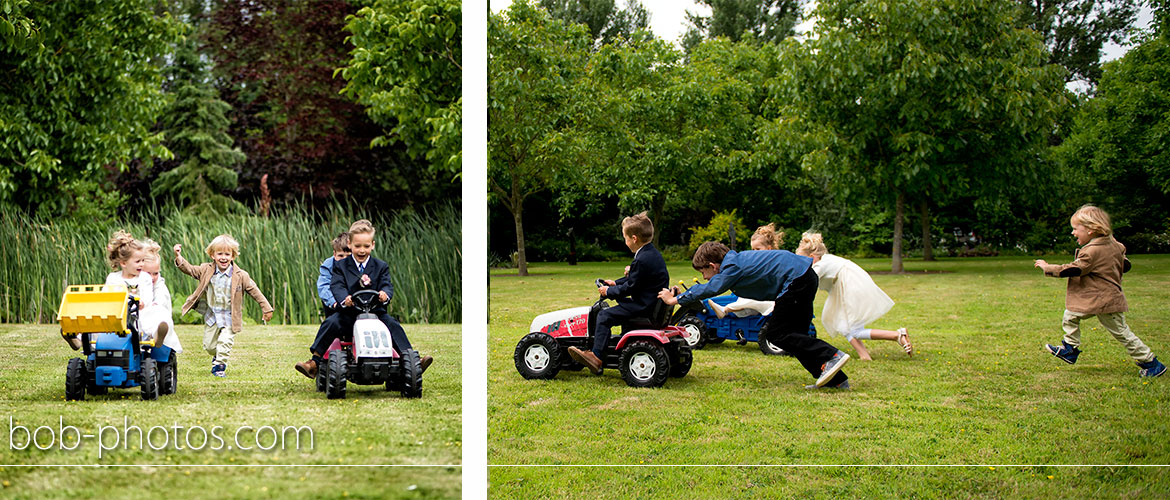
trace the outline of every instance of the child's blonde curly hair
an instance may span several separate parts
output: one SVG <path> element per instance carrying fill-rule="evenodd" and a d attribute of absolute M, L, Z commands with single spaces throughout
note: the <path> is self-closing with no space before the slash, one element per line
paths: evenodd
<path fill-rule="evenodd" d="M 1082 206 L 1071 216 L 1070 221 L 1075 224 L 1079 224 L 1083 226 L 1090 232 L 1100 236 L 1108 236 L 1112 234 L 1111 223 L 1110 216 L 1103 210 L 1091 204 L 1087 204 Z"/>
<path fill-rule="evenodd" d="M 780 249 L 783 244 L 783 239 L 786 233 L 782 231 L 778 231 L 774 223 L 770 223 L 766 225 L 758 227 L 750 240 L 753 245 L 759 242 L 772 249 Z"/>
<path fill-rule="evenodd" d="M 801 242 L 799 244 L 795 253 L 799 255 L 814 257 L 820 257 L 827 253 L 827 249 L 823 241 L 823 237 L 820 232 L 811 231 L 807 231 L 802 234 Z"/>
<path fill-rule="evenodd" d="M 142 243 L 135 239 L 129 232 L 120 229 L 114 233 L 107 243 L 107 258 L 112 268 L 117 269 L 121 263 L 126 261 L 131 258 L 134 252 L 143 249 Z"/>
<path fill-rule="evenodd" d="M 233 260 L 237 258 L 240 253 L 238 241 L 234 239 L 231 235 L 225 233 L 214 238 L 205 249 L 205 253 L 210 257 L 214 257 L 215 251 L 229 251 L 232 255 Z"/>

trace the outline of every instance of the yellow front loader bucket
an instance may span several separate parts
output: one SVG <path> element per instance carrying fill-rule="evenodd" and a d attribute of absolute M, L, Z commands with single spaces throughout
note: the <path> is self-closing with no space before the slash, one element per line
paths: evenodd
<path fill-rule="evenodd" d="M 66 288 L 57 317 L 63 334 L 114 332 L 119 333 L 126 330 L 126 319 L 128 314 L 127 289 L 121 285 L 73 285 Z"/>

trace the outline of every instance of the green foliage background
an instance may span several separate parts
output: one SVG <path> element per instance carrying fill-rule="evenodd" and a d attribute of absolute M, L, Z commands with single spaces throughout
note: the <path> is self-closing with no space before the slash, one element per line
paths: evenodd
<path fill-rule="evenodd" d="M 104 250 L 111 233 L 123 227 L 140 239 L 148 237 L 163 245 L 161 269 L 175 302 L 176 316 L 187 295 L 193 292 L 196 282 L 173 267 L 173 244 L 183 244 L 184 257 L 194 264 L 209 261 L 202 250 L 215 235 L 231 233 L 241 244 L 241 254 L 237 262 L 254 279 L 276 310 L 272 322 L 287 324 L 316 324 L 320 307 L 315 284 L 320 263 L 333 253 L 329 242 L 358 218 L 369 218 L 377 228 L 375 256 L 389 263 L 395 292 L 388 311 L 404 323 L 457 323 L 461 321 L 461 213 L 450 205 L 427 212 L 402 211 L 394 214 L 365 214 L 340 203 L 321 216 L 298 208 L 277 210 L 268 218 L 251 215 L 228 215 L 213 218 L 195 216 L 173 208 L 156 208 L 144 219 L 150 222 L 54 220 L 4 213 L 0 218 L 0 293 L 0 322 L 54 322 L 65 285 L 103 283 L 110 270 Z M 245 299 L 245 321 L 260 322 L 260 308 L 253 300 Z M 186 320 L 193 321 L 198 315 L 190 312 Z"/>

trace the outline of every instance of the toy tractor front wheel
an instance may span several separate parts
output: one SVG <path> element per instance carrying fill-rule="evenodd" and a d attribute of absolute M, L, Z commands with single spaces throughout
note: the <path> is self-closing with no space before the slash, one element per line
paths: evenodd
<path fill-rule="evenodd" d="M 159 374 L 156 362 L 153 358 L 146 357 L 142 361 L 140 369 L 141 397 L 144 400 L 156 400 L 159 394 Z"/>
<path fill-rule="evenodd" d="M 66 392 L 66 400 L 84 400 L 88 376 L 84 360 L 80 358 L 71 358 L 67 365 L 65 394 Z"/>
<path fill-rule="evenodd" d="M 705 322 L 693 315 L 686 315 L 674 324 L 683 328 L 684 330 L 683 338 L 692 349 L 702 349 L 707 342 L 708 332 L 708 328 Z"/>
<path fill-rule="evenodd" d="M 344 399 L 346 396 L 346 389 L 347 355 L 343 350 L 338 349 L 330 351 L 326 364 L 327 369 L 325 392 L 328 399 Z"/>
<path fill-rule="evenodd" d="M 534 332 L 527 335 L 520 340 L 514 352 L 514 363 L 518 372 L 526 379 L 550 379 L 555 377 L 560 369 L 561 361 L 561 350 L 556 340 L 549 335 L 541 332 Z"/>
<path fill-rule="evenodd" d="M 159 371 L 159 393 L 162 395 L 169 395 L 177 393 L 177 353 L 172 352 L 168 361 L 161 364 Z"/>
<path fill-rule="evenodd" d="M 318 367 L 315 379 L 316 392 L 325 392 L 327 383 L 328 364 L 327 360 L 324 360 Z"/>
<path fill-rule="evenodd" d="M 670 376 L 678 378 L 683 377 L 688 373 L 692 366 L 693 362 L 693 355 L 692 350 L 684 346 L 678 346 L 677 360 L 671 363 L 670 368 Z"/>
<path fill-rule="evenodd" d="M 769 340 L 761 333 L 758 342 L 760 350 L 766 355 L 787 355 L 788 353 Z"/>
<path fill-rule="evenodd" d="M 401 366 L 399 383 L 397 384 L 401 395 L 406 398 L 416 398 L 421 397 L 422 389 L 422 377 L 421 368 L 419 362 L 420 358 L 418 352 L 412 349 L 407 349 L 402 352 L 400 359 Z M 386 383 L 387 390 L 392 390 L 392 383 L 389 379 Z"/>
<path fill-rule="evenodd" d="M 663 385 L 670 371 L 669 359 L 666 351 L 662 345 L 643 340 L 633 342 L 622 351 L 620 356 L 619 369 L 623 378 L 630 387 L 658 387 Z"/>

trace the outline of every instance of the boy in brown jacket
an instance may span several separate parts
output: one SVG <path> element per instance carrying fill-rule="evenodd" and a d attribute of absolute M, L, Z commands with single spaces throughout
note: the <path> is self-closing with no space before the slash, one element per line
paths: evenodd
<path fill-rule="evenodd" d="M 1103 327 L 1127 349 L 1128 353 L 1141 369 L 1139 373 L 1140 377 L 1157 377 L 1167 370 L 1151 351 L 1130 329 L 1126 323 L 1124 314 L 1128 309 L 1127 302 L 1121 287 L 1122 274 L 1130 269 L 1130 264 L 1125 255 L 1125 247 L 1113 238 L 1109 215 L 1099 208 L 1091 205 L 1084 205 L 1070 219 L 1072 234 L 1081 246 L 1073 262 L 1062 265 L 1050 264 L 1038 258 L 1033 265 L 1042 269 L 1046 276 L 1068 278 L 1063 326 L 1065 333 L 1061 346 L 1045 345 L 1047 351 L 1069 364 L 1075 363 L 1080 352 L 1080 320 L 1097 316 Z"/>
<path fill-rule="evenodd" d="M 234 342 L 234 336 L 242 330 L 243 291 L 247 293 L 260 304 L 265 322 L 273 316 L 273 308 L 247 273 L 233 263 L 239 254 L 239 243 L 228 234 L 218 235 L 204 250 L 213 262 L 193 266 L 181 256 L 181 245 L 174 245 L 175 265 L 183 272 L 200 281 L 197 288 L 186 300 L 180 314 L 185 314 L 196 306 L 205 319 L 203 347 L 212 357 L 211 373 L 218 377 L 226 377 L 225 370 Z"/>

